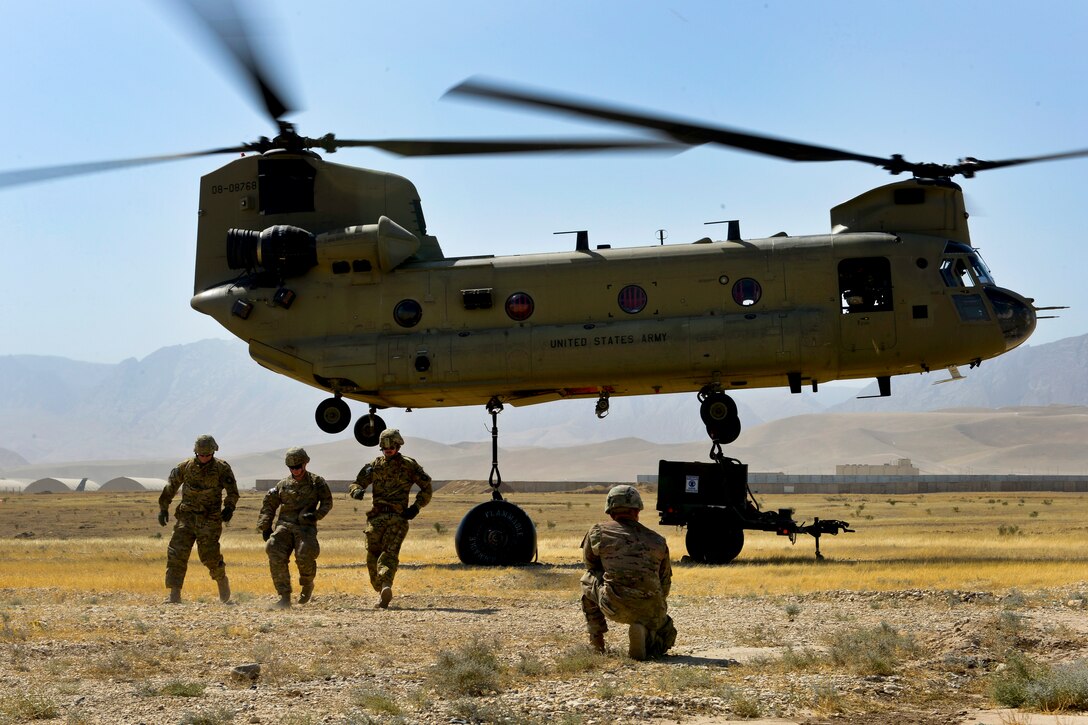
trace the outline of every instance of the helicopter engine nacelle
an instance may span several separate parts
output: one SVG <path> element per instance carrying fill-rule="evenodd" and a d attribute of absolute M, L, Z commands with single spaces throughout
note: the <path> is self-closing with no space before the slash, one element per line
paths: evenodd
<path fill-rule="evenodd" d="M 300 276 L 317 264 L 315 236 L 304 229 L 287 225 L 276 225 L 259 232 L 251 230 L 231 229 L 227 231 L 227 262 L 230 269 L 257 270 L 271 272 L 282 278 Z"/>
<path fill-rule="evenodd" d="M 301 276 L 319 264 L 337 265 L 348 264 L 357 269 L 360 265 L 385 271 L 392 270 L 417 252 L 420 247 L 420 239 L 385 216 L 381 216 L 377 224 L 359 225 L 317 235 L 298 227 L 287 225 L 274 225 L 262 231 L 231 229 L 227 231 L 227 260 L 229 268 L 270 272 L 281 278 Z"/>

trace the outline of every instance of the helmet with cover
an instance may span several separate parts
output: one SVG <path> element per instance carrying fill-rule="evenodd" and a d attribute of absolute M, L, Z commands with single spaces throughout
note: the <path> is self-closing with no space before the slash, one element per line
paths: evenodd
<path fill-rule="evenodd" d="M 610 490 L 607 496 L 606 505 L 606 513 L 612 513 L 614 509 L 618 509 L 623 508 L 641 510 L 644 508 L 643 502 L 641 496 L 635 487 L 628 485 L 617 485 Z"/>
<path fill-rule="evenodd" d="M 293 447 L 288 449 L 285 455 L 285 464 L 289 467 L 294 467 L 306 464 L 310 459 L 304 448 L 298 447 Z"/>
<path fill-rule="evenodd" d="M 402 447 L 404 444 L 404 440 L 398 429 L 390 428 L 382 432 L 379 439 L 379 444 L 381 448 L 385 448 Z"/>
<path fill-rule="evenodd" d="M 214 438 L 210 435 L 201 435 L 196 440 L 194 446 L 194 453 L 198 455 L 210 455 L 215 453 L 219 448 Z"/>

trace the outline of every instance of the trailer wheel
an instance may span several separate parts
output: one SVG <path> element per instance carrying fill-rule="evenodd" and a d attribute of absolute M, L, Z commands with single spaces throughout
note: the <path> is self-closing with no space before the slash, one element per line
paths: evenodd
<path fill-rule="evenodd" d="M 742 550 L 744 542 L 744 530 L 719 520 L 709 519 L 690 521 L 686 536 L 686 546 L 689 556 L 698 563 L 713 564 L 727 564 L 736 558 Z"/>
<path fill-rule="evenodd" d="M 497 566 L 528 564 L 536 557 L 536 536 L 535 527 L 530 517 L 518 506 L 503 500 L 492 500 L 480 504 L 469 511 L 462 520 L 455 535 L 455 547 L 460 561 L 467 565 Z"/>

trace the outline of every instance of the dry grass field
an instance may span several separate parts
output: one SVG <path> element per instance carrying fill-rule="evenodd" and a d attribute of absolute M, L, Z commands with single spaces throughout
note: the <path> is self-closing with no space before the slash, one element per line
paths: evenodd
<path fill-rule="evenodd" d="M 779 718 L 776 722 L 1022 723 L 1071 722 L 1072 713 L 1088 706 L 1088 550 L 1088 496 L 1075 494 L 840 496 L 766 496 L 763 508 L 795 507 L 798 521 L 816 516 L 848 520 L 857 532 L 822 538 L 823 562 L 814 561 L 812 538 L 788 539 L 751 531 L 739 560 L 724 568 L 683 564 L 683 531 L 657 527 L 669 539 L 675 565 L 670 607 L 680 633 L 670 657 L 642 664 L 625 657 L 625 626 L 612 630 L 604 657 L 587 649 L 578 599 L 581 535 L 590 524 L 603 518 L 603 494 L 510 494 L 536 521 L 540 563 L 518 568 L 466 568 L 457 561 L 453 536 L 462 515 L 488 495 L 440 492 L 411 526 L 390 609 L 375 610 L 365 571 L 362 535 L 366 503 L 339 494 L 320 531 L 322 550 L 314 602 L 285 611 L 272 610 L 274 596 L 261 539 L 253 528 L 262 496 L 246 492 L 222 542 L 235 603 L 223 606 L 194 551 L 181 605 L 163 605 L 165 551 L 170 529 L 158 528 L 156 494 L 7 495 L 0 508 L 0 722 L 87 723 L 503 723 L 714 722 Z M 232 667 L 252 663 L 262 666 L 254 680 L 232 675 Z"/>

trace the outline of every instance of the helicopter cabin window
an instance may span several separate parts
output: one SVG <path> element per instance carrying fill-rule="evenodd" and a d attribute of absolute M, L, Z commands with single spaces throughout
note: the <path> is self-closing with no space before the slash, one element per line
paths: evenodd
<path fill-rule="evenodd" d="M 421 321 L 422 315 L 422 307 L 418 301 L 411 299 L 406 299 L 399 302 L 394 309 L 394 319 L 399 326 L 408 328 L 416 326 Z"/>
<path fill-rule="evenodd" d="M 755 280 L 751 278 L 742 278 L 733 285 L 732 292 L 732 297 L 737 304 L 743 306 L 751 306 L 757 303 L 761 299 L 762 293 L 761 285 Z"/>
<path fill-rule="evenodd" d="M 258 178 L 259 208 L 261 214 L 273 214 L 303 212 L 311 212 L 315 210 L 314 197 L 314 181 L 317 171 L 303 159 L 258 160 Z"/>
<path fill-rule="evenodd" d="M 890 263 L 886 257 L 871 257 L 843 259 L 839 264 L 838 272 L 843 315 L 864 312 L 889 311 L 893 309 Z"/>
<path fill-rule="evenodd" d="M 508 316 L 513 320 L 518 322 L 522 322 L 526 320 L 532 315 L 535 308 L 535 304 L 533 299 L 529 294 L 522 292 L 517 292 L 510 295 L 507 299 L 505 305 L 505 310 Z"/>
<path fill-rule="evenodd" d="M 619 307 L 625 312 L 629 314 L 636 314 L 642 311 L 646 307 L 648 300 L 648 296 L 645 290 L 638 285 L 626 285 L 619 293 L 617 300 Z"/>

